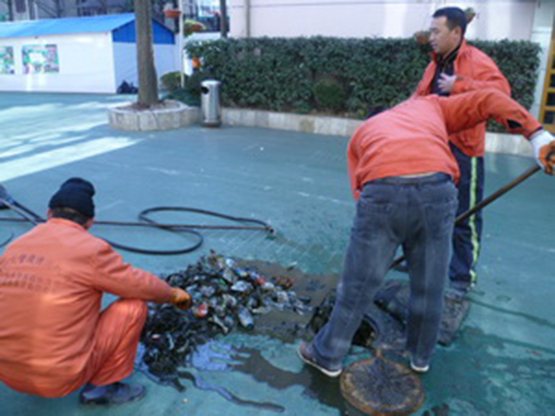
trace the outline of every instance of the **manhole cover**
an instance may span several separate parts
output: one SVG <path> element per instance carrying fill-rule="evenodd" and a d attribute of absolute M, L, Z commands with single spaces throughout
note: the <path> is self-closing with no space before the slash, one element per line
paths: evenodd
<path fill-rule="evenodd" d="M 417 375 L 404 365 L 384 358 L 378 353 L 376 357 L 359 361 L 352 364 L 343 372 L 340 381 L 341 392 L 344 398 L 353 406 L 366 414 L 378 416 L 395 416 L 408 415 L 414 412 L 423 404 L 425 397 L 424 389 Z"/>

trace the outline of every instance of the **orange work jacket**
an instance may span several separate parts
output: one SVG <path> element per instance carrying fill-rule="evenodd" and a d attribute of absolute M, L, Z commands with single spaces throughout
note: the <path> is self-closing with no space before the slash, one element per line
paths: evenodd
<path fill-rule="evenodd" d="M 528 137 L 534 132 L 541 128 L 541 124 L 522 106 L 503 93 L 493 89 L 486 89 L 445 97 L 434 95 L 412 98 L 387 111 L 369 119 L 358 128 L 348 146 L 348 162 L 353 194 L 357 198 L 365 183 L 378 179 L 391 176 L 413 175 L 431 172 L 445 173 L 457 180 L 459 176 L 459 168 L 448 145 L 449 135 L 463 131 L 492 118 L 503 124 L 511 131 Z M 474 135 L 474 141 L 482 140 Z"/>
<path fill-rule="evenodd" d="M 171 287 L 157 276 L 124 263 L 120 255 L 113 250 L 109 244 L 91 234 L 78 224 L 64 219 L 50 219 L 13 242 L 0 259 L 0 317 L 0 375 L 0 380 L 10 384 L 20 385 L 26 383 L 26 391 L 33 392 L 60 390 L 69 385 L 82 373 L 91 355 L 94 335 L 100 315 L 102 294 L 106 292 L 126 298 L 132 298 L 156 302 L 168 302 L 171 297 Z"/>
<path fill-rule="evenodd" d="M 511 92 L 510 85 L 493 60 L 483 52 L 475 47 L 468 45 L 464 39 L 454 62 L 454 72 L 457 78 L 450 96 L 462 93 L 485 89 L 494 88 L 510 96 Z M 448 137 L 462 152 L 471 157 L 484 156 L 485 150 L 485 139 L 486 123 L 481 123 L 471 128 Z M 437 56 L 432 54 L 433 60 L 426 69 L 422 78 L 415 91 L 414 96 L 425 96 L 431 94 L 433 81 L 437 68 Z"/>

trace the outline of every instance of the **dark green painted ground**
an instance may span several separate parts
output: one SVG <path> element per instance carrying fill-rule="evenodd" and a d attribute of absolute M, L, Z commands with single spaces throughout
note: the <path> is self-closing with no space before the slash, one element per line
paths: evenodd
<path fill-rule="evenodd" d="M 322 136 L 239 127 L 210 130 L 197 126 L 170 132 L 142 133 L 121 132 L 108 128 L 106 108 L 122 101 L 123 97 L 99 96 L 1 93 L 0 98 L 0 181 L 18 201 L 41 213 L 46 210 L 46 202 L 62 181 L 72 176 L 84 176 L 97 186 L 97 219 L 134 220 L 139 210 L 158 205 L 195 207 L 262 219 L 278 229 L 277 238 L 268 238 L 264 233 L 245 231 L 206 231 L 203 249 L 187 256 L 155 257 L 124 253 L 125 259 L 158 274 L 186 267 L 209 249 L 240 258 L 274 262 L 313 274 L 334 274 L 340 271 L 354 210 L 346 172 L 346 138 Z M 553 213 L 555 179 L 538 174 L 487 209 L 478 286 L 472 297 L 471 313 L 456 344 L 448 349 L 439 348 L 430 373 L 423 377 L 429 399 L 419 413 L 446 402 L 454 415 L 550 415 L 555 413 L 555 322 L 552 303 L 555 260 Z M 206 382 L 227 389 L 241 399 L 281 405 L 287 415 L 338 415 L 344 413 L 336 384 L 325 382 L 301 365 L 295 354 L 296 346 L 266 337 L 236 334 L 216 342 L 213 347 L 224 354 L 213 365 L 201 364 L 195 372 Z M 155 385 L 138 372 L 132 379 L 147 383 L 150 393 L 144 401 L 114 409 L 82 409 L 76 403 L 76 394 L 55 401 L 29 397 L 0 386 L 1 415 L 205 415 L 270 415 L 279 413 L 247 405 L 233 404 L 216 391 L 196 388 L 190 382 L 185 393 Z M 176 248 L 187 240 L 167 233 L 139 230 L 118 230 L 99 227 L 93 230 L 97 235 L 150 248 Z M 533 163 L 530 159 L 489 154 L 487 158 L 487 189 L 490 193 L 527 169 Z M 163 216 L 170 222 L 215 223 L 190 214 Z M 12 232 L 20 236 L 29 226 L 0 224 L 0 242 Z"/>

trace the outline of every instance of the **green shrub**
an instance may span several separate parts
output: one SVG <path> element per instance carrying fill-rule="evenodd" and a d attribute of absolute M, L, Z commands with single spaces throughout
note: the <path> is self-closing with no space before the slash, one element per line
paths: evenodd
<path fill-rule="evenodd" d="M 190 76 L 186 77 L 185 82 L 185 90 L 190 94 L 196 96 L 200 96 L 201 92 L 201 84 L 204 80 L 212 78 L 211 72 L 204 71 L 202 72 L 196 71 Z"/>
<path fill-rule="evenodd" d="M 161 82 L 163 86 L 167 91 L 171 92 L 176 90 L 180 88 L 181 79 L 179 71 L 175 71 L 164 74 L 161 78 Z"/>
<path fill-rule="evenodd" d="M 314 98 L 320 109 L 338 112 L 345 108 L 348 95 L 345 87 L 337 79 L 330 77 L 324 77 L 315 82 L 313 89 Z"/>
<path fill-rule="evenodd" d="M 284 111 L 307 112 L 315 109 L 321 98 L 315 99 L 315 84 L 321 79 L 330 76 L 340 81 L 346 91 L 343 105 L 334 104 L 332 108 L 344 108 L 352 116 L 363 118 L 373 109 L 384 106 L 391 107 L 408 98 L 413 92 L 430 60 L 429 47 L 419 46 L 415 39 L 386 39 L 374 38 L 352 39 L 321 37 L 306 38 L 269 38 L 223 39 L 207 42 L 187 44 L 187 48 L 190 55 L 202 58 L 203 64 L 200 74 L 206 73 L 222 82 L 222 103 L 227 106 Z M 529 109 L 533 102 L 534 91 L 539 63 L 539 45 L 525 41 L 504 41 L 476 41 L 470 42 L 493 58 L 512 85 L 512 97 Z"/>
<path fill-rule="evenodd" d="M 198 95 L 192 94 L 188 91 L 180 88 L 173 91 L 168 94 L 163 98 L 177 100 L 182 102 L 187 105 L 192 106 L 200 106 L 200 96 Z"/>

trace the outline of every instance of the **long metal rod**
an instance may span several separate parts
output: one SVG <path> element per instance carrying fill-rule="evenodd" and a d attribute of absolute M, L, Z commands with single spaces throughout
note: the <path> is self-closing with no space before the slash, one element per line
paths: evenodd
<path fill-rule="evenodd" d="M 518 177 L 493 193 L 484 199 L 472 208 L 458 216 L 455 220 L 455 225 L 458 225 L 471 216 L 491 203 L 523 182 L 541 169 L 537 164 L 527 170 Z M 398 266 L 407 258 L 403 255 L 393 261 L 390 267 L 390 269 Z"/>

